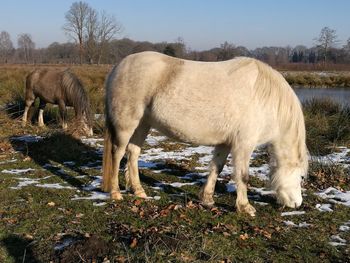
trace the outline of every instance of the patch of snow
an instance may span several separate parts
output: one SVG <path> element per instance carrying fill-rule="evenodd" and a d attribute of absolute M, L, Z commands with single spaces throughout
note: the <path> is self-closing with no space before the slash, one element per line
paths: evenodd
<path fill-rule="evenodd" d="M 296 224 L 292 221 L 283 221 L 283 223 L 287 226 L 293 227 L 297 227 L 302 228 L 311 226 L 311 224 L 304 222 L 302 222 L 298 224 Z"/>
<path fill-rule="evenodd" d="M 196 182 L 192 182 L 184 183 L 176 182 L 170 183 L 162 182 L 160 183 L 156 183 L 155 186 L 156 187 L 162 188 L 167 185 L 170 186 L 177 188 L 180 188 L 187 185 L 195 185 L 198 183 Z M 154 190 L 154 187 L 153 188 Z"/>
<path fill-rule="evenodd" d="M 65 165 L 68 166 L 74 166 L 75 164 L 75 162 L 73 161 L 67 161 L 62 163 Z"/>
<path fill-rule="evenodd" d="M 2 173 L 13 174 L 19 174 L 26 173 L 31 171 L 35 171 L 35 169 L 29 168 L 25 169 L 12 169 L 8 170 L 6 169 L 1 171 Z"/>
<path fill-rule="evenodd" d="M 91 191 L 91 194 L 88 196 L 79 196 L 75 195 L 71 200 L 106 200 L 110 199 L 110 193 L 99 192 L 97 191 Z"/>
<path fill-rule="evenodd" d="M 270 172 L 270 169 L 268 164 L 263 164 L 262 166 L 256 167 L 250 167 L 249 170 L 249 174 L 253 176 L 257 177 L 261 180 L 269 180 L 269 176 L 268 176 Z"/>
<path fill-rule="evenodd" d="M 161 198 L 161 196 L 156 196 L 150 197 L 150 196 L 146 198 L 149 200 L 160 200 Z"/>
<path fill-rule="evenodd" d="M 23 181 L 19 182 L 17 186 L 13 187 L 10 187 L 10 189 L 22 189 L 20 188 L 24 187 L 34 184 L 38 183 L 38 179 L 33 179 L 33 180 L 29 178 L 21 178 L 24 179 Z"/>
<path fill-rule="evenodd" d="M 28 135 L 22 135 L 24 136 L 12 137 L 10 138 L 11 140 L 24 142 L 28 143 L 32 143 L 41 141 L 43 138 L 42 136 Z"/>
<path fill-rule="evenodd" d="M 106 205 L 108 203 L 104 202 L 93 202 L 93 206 L 97 206 L 97 207 Z"/>
<path fill-rule="evenodd" d="M 226 185 L 226 191 L 230 193 L 236 192 L 236 185 L 234 181 L 230 180 Z"/>
<path fill-rule="evenodd" d="M 52 183 L 50 184 L 36 184 L 35 186 L 43 188 L 56 189 L 75 189 L 74 187 L 68 186 L 63 186 L 62 184 L 58 183 Z"/>
<path fill-rule="evenodd" d="M 270 205 L 268 203 L 257 201 L 253 201 L 254 203 L 259 205 L 263 206 Z"/>
<path fill-rule="evenodd" d="M 3 164 L 15 162 L 18 160 L 16 159 L 12 159 L 10 160 L 2 161 L 1 160 L 0 165 Z"/>
<path fill-rule="evenodd" d="M 335 152 L 324 156 L 312 156 L 310 157 L 311 161 L 314 161 L 319 162 L 323 164 L 328 164 L 341 163 L 348 162 L 350 159 L 348 155 L 348 154 L 350 151 L 350 149 L 346 147 L 338 147 L 336 148 L 340 150 L 339 152 Z"/>
<path fill-rule="evenodd" d="M 262 196 L 269 195 L 275 195 L 276 193 L 275 191 L 271 190 L 267 190 L 264 188 L 250 187 L 249 189 L 257 193 Z"/>
<path fill-rule="evenodd" d="M 159 165 L 159 163 L 153 162 L 148 162 L 141 160 L 139 160 L 138 163 L 139 168 L 149 168 L 147 169 L 157 168 Z"/>
<path fill-rule="evenodd" d="M 70 237 L 69 238 L 65 238 L 62 242 L 58 243 L 54 248 L 54 250 L 61 250 L 70 245 L 74 242 L 74 239 Z"/>
<path fill-rule="evenodd" d="M 305 211 L 292 211 L 288 212 L 283 212 L 282 211 L 281 216 L 289 216 L 300 215 L 305 214 Z"/>
<path fill-rule="evenodd" d="M 166 136 L 156 136 L 148 135 L 146 139 L 146 143 L 151 146 L 155 146 L 159 144 L 159 142 L 160 142 L 164 141 L 168 139 Z"/>
<path fill-rule="evenodd" d="M 333 209 L 331 209 L 332 205 L 330 204 L 316 204 L 316 207 L 319 211 L 324 212 L 333 212 Z"/>
<path fill-rule="evenodd" d="M 87 191 L 91 191 L 100 187 L 102 182 L 102 177 L 100 176 L 95 176 L 93 181 L 89 184 L 83 187 L 83 189 Z"/>
<path fill-rule="evenodd" d="M 103 142 L 105 140 L 102 138 L 82 138 L 81 141 L 85 144 L 89 146 L 96 147 L 101 147 L 99 148 L 103 147 L 101 143 L 100 145 L 99 142 Z"/>
<path fill-rule="evenodd" d="M 329 242 L 330 245 L 335 246 L 341 246 L 346 245 L 346 240 L 342 238 L 338 235 L 332 235 L 331 238 L 331 242 Z"/>
<path fill-rule="evenodd" d="M 339 228 L 340 231 L 344 231 L 345 232 L 350 230 L 350 221 L 347 222 L 343 224 L 345 225 L 341 225 Z"/>
<path fill-rule="evenodd" d="M 333 203 L 342 204 L 350 207 L 350 191 L 347 191 L 343 192 L 333 187 L 330 187 L 326 189 L 320 192 L 319 192 L 315 194 L 321 197 L 321 198 L 326 199 Z"/>

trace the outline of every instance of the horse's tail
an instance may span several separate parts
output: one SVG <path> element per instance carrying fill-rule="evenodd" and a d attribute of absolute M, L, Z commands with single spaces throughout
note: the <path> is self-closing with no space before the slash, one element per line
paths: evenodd
<path fill-rule="evenodd" d="M 103 164 L 102 171 L 103 175 L 102 180 L 102 190 L 106 192 L 110 192 L 111 188 L 111 182 L 113 170 L 112 163 L 112 133 L 110 128 L 108 124 L 107 123 L 105 128 L 104 143 Z"/>

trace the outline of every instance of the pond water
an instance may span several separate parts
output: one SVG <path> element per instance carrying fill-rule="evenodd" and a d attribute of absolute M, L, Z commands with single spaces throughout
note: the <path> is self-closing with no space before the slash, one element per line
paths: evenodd
<path fill-rule="evenodd" d="M 313 98 L 321 99 L 324 98 L 330 98 L 335 101 L 343 105 L 344 106 L 350 106 L 350 88 L 295 88 L 294 90 L 297 95 L 301 101 L 302 102 L 309 100 Z"/>

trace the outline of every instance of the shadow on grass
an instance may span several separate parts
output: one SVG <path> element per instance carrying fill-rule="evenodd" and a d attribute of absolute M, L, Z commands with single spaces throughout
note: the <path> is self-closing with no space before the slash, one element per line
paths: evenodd
<path fill-rule="evenodd" d="M 7 251 L 9 256 L 12 258 L 15 263 L 24 263 L 22 262 L 31 263 L 38 263 L 40 262 L 35 256 L 33 252 L 32 245 L 33 245 L 32 241 L 19 236 L 15 235 L 12 234 L 4 238 L 0 241 L 3 247 L 5 247 Z"/>
<path fill-rule="evenodd" d="M 33 161 L 44 169 L 62 179 L 72 186 L 80 189 L 84 184 L 84 182 L 73 176 L 67 174 L 61 169 L 63 168 L 77 173 L 80 175 L 88 175 L 79 167 L 91 162 L 101 161 L 101 156 L 97 153 L 95 148 L 89 146 L 84 144 L 78 139 L 75 138 L 68 134 L 57 132 L 47 137 L 37 141 L 19 140 L 14 137 L 10 140 L 14 149 L 21 152 L 25 155 L 28 155 Z M 70 165 L 72 161 L 75 165 Z"/>

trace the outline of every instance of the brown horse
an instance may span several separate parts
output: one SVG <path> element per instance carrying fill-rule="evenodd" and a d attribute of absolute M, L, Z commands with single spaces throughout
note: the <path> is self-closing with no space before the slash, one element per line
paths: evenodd
<path fill-rule="evenodd" d="M 28 111 L 37 97 L 39 98 L 39 109 L 38 126 L 44 126 L 43 113 L 45 107 L 47 103 L 56 104 L 58 105 L 63 129 L 67 129 L 66 118 L 67 114 L 66 110 L 66 106 L 72 106 L 74 109 L 76 118 L 81 125 L 83 132 L 89 135 L 92 135 L 92 116 L 91 116 L 89 99 L 86 92 L 78 78 L 72 73 L 68 69 L 63 71 L 54 69 L 37 69 L 29 74 L 26 79 L 25 103 L 25 107 L 22 124 L 26 126 Z"/>

